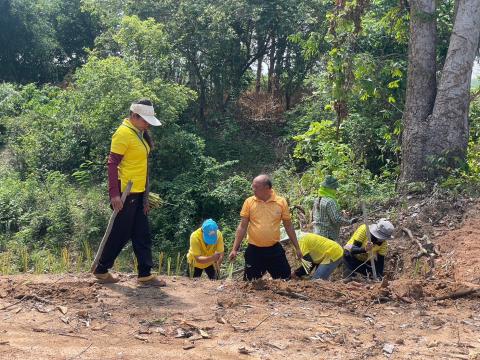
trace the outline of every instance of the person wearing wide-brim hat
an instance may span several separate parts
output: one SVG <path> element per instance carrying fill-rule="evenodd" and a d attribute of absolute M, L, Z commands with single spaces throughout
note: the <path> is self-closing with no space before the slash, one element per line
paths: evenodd
<path fill-rule="evenodd" d="M 345 277 L 352 277 L 358 274 L 368 276 L 373 273 L 369 259 L 369 255 L 373 256 L 376 272 L 378 277 L 383 277 L 384 269 L 384 263 L 388 250 L 388 244 L 387 240 L 392 238 L 394 227 L 392 223 L 385 219 L 380 219 L 377 223 L 369 225 L 369 229 L 371 242 L 368 242 L 367 227 L 364 223 L 357 229 L 344 247 L 344 253 Z"/>
<path fill-rule="evenodd" d="M 190 237 L 190 246 L 187 258 L 189 265 L 190 276 L 194 278 L 201 277 L 204 270 L 209 278 L 212 280 L 217 279 L 219 275 L 217 272 L 222 262 L 224 255 L 224 245 L 223 236 L 216 222 L 212 219 L 208 219 L 203 222 L 202 226 L 193 232 Z"/>
<path fill-rule="evenodd" d="M 116 130 L 112 137 L 110 153 L 108 159 L 108 178 L 110 202 L 113 209 L 118 212 L 94 274 L 100 283 L 114 283 L 118 281 L 109 271 L 118 255 L 129 240 L 131 240 L 134 253 L 137 259 L 138 267 L 138 283 L 143 286 L 153 286 L 157 287 L 166 285 L 164 281 L 151 274 L 151 269 L 153 265 L 152 254 L 152 245 L 149 224 L 147 215 L 149 211 L 148 198 L 149 185 L 148 178 L 148 158 L 154 143 L 148 132 L 149 126 L 160 126 L 161 122 L 156 118 L 152 102 L 147 99 L 142 99 L 131 104 L 129 115 Z M 125 190 L 129 181 L 133 183 L 130 193 L 122 203 L 121 195 Z"/>
<path fill-rule="evenodd" d="M 327 175 L 321 185 L 318 193 L 319 197 L 315 199 L 313 209 L 313 223 L 314 227 L 313 232 L 316 234 L 338 242 L 339 233 L 341 225 L 350 225 L 354 223 L 359 219 L 356 218 L 348 219 L 342 216 L 337 203 L 337 195 L 338 181 L 334 176 Z"/>

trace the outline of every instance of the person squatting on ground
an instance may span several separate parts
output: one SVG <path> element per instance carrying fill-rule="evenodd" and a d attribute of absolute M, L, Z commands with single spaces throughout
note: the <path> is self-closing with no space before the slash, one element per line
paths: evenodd
<path fill-rule="evenodd" d="M 323 182 L 319 190 L 319 198 L 315 199 L 313 207 L 313 217 L 314 233 L 316 234 L 338 242 L 339 233 L 341 225 L 351 225 L 358 221 L 358 218 L 346 219 L 339 210 L 337 202 L 337 194 L 338 182 L 335 177 L 328 175 Z"/>
<path fill-rule="evenodd" d="M 394 227 L 391 222 L 385 219 L 381 219 L 375 224 L 369 225 L 371 242 L 368 241 L 366 224 L 362 224 L 354 233 L 350 239 L 344 247 L 345 251 L 344 253 L 345 277 L 349 278 L 359 274 L 366 276 L 372 275 L 372 269 L 370 263 L 369 254 L 373 255 L 376 273 L 379 278 L 383 277 L 384 271 L 384 264 L 388 249 L 387 239 L 391 239 L 394 229 Z"/>
<path fill-rule="evenodd" d="M 161 125 L 160 121 L 155 117 L 154 109 L 151 101 L 144 99 L 131 104 L 129 118 L 124 120 L 112 136 L 111 149 L 108 160 L 108 172 L 109 194 L 112 208 L 118 212 L 98 264 L 93 274 L 100 282 L 107 283 L 117 282 L 118 278 L 113 277 L 108 271 L 113 265 L 115 260 L 127 242 L 131 239 L 133 250 L 138 262 L 138 280 L 140 284 L 150 286 L 165 286 L 165 282 L 151 274 L 151 269 L 153 265 L 151 236 L 147 215 L 149 211 L 148 200 L 148 157 L 153 147 L 153 143 L 148 131 L 148 127 Z M 132 181 L 133 185 L 130 193 L 122 204 L 120 193 L 125 191 L 128 181 Z"/>
<path fill-rule="evenodd" d="M 245 254 L 244 280 L 251 280 L 260 279 L 267 271 L 275 279 L 290 279 L 291 269 L 286 257 L 284 249 L 279 242 L 280 238 L 280 225 L 282 221 L 286 231 L 296 250 L 297 259 L 301 259 L 302 255 L 292 223 L 287 201 L 282 197 L 277 195 L 272 188 L 272 181 L 268 175 L 259 175 L 252 181 L 252 189 L 255 195 L 246 199 L 240 212 L 241 220 L 236 232 L 235 239 L 229 258 L 232 262 L 236 257 L 242 241 L 247 233 L 248 244 Z"/>
<path fill-rule="evenodd" d="M 190 276 L 194 278 L 202 277 L 201 276 L 204 270 L 211 281 L 219 277 L 218 271 L 223 260 L 224 254 L 224 245 L 223 236 L 216 223 L 212 218 L 204 221 L 201 227 L 193 232 L 190 237 L 190 246 L 187 258 L 189 268 Z"/>
<path fill-rule="evenodd" d="M 303 234 L 299 240 L 299 245 L 303 255 L 303 259 L 311 263 L 311 267 L 307 268 L 301 266 L 292 273 L 292 278 L 300 278 L 311 273 L 313 269 L 315 271 L 311 279 L 320 279 L 327 280 L 333 272 L 342 261 L 343 253 L 342 247 L 334 241 L 313 233 Z"/>

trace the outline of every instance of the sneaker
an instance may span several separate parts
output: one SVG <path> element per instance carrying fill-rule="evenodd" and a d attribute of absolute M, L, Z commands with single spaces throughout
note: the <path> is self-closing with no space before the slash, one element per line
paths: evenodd
<path fill-rule="evenodd" d="M 151 275 L 144 277 L 140 277 L 137 279 L 140 287 L 164 287 L 166 286 L 166 282 L 153 275 Z"/>
<path fill-rule="evenodd" d="M 107 272 L 108 273 L 95 273 L 93 274 L 97 280 L 98 283 L 103 284 L 110 284 L 119 282 L 121 280 L 117 277 L 114 277 L 111 273 Z"/>

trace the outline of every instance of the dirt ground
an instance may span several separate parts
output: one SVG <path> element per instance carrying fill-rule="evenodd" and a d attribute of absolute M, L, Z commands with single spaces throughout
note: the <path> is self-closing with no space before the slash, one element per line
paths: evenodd
<path fill-rule="evenodd" d="M 157 289 L 137 287 L 134 276 L 123 274 L 121 283 L 105 286 L 96 284 L 88 274 L 44 275 L 24 275 L 0 277 L 0 359 L 284 359 L 480 359 L 480 292 L 474 292 L 465 296 L 465 292 L 480 288 L 480 219 L 476 206 L 455 225 L 438 219 L 429 235 L 440 255 L 431 259 L 432 268 L 422 273 L 414 270 L 416 262 L 412 258 L 420 248 L 405 234 L 398 233 L 399 240 L 392 243 L 391 258 L 397 257 L 395 264 L 389 263 L 390 280 L 381 283 L 353 282 L 296 281 L 286 282 L 267 280 L 248 284 L 234 279 L 214 282 L 177 277 L 167 278 L 167 288 Z M 412 225 L 414 239 L 422 236 Z"/>

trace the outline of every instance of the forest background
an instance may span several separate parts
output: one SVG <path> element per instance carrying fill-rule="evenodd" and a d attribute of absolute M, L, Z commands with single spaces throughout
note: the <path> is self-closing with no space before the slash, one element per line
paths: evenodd
<path fill-rule="evenodd" d="M 250 180 L 259 173 L 271 173 L 276 191 L 288 198 L 297 225 L 310 217 L 310 209 L 321 182 L 328 173 L 340 179 L 339 202 L 342 208 L 359 214 L 359 200 L 364 198 L 372 209 L 402 195 L 439 189 L 476 195 L 480 171 L 480 89 L 475 70 L 472 81 L 467 152 L 453 163 L 447 155 L 426 160 L 435 169 L 434 176 L 399 184 L 402 170 L 402 137 L 407 88 L 412 6 L 422 1 L 386 0 L 155 0 L 0 0 L 0 273 L 86 270 L 103 234 L 110 214 L 106 180 L 106 162 L 112 134 L 127 114 L 129 103 L 144 96 L 153 100 L 158 116 L 165 125 L 151 130 L 156 145 L 151 158 L 151 188 L 165 203 L 150 216 L 156 263 L 160 271 L 175 266 L 180 272 L 191 234 L 205 218 L 215 218 L 223 230 L 228 247 L 232 242 L 243 200 L 251 194 Z M 446 60 L 458 3 L 440 0 L 432 16 L 425 19 L 436 23 L 435 60 L 441 70 Z M 132 252 L 127 247 L 115 267 L 127 271 L 135 266 Z M 420 168 L 419 173 L 430 174 L 429 169 Z"/>

